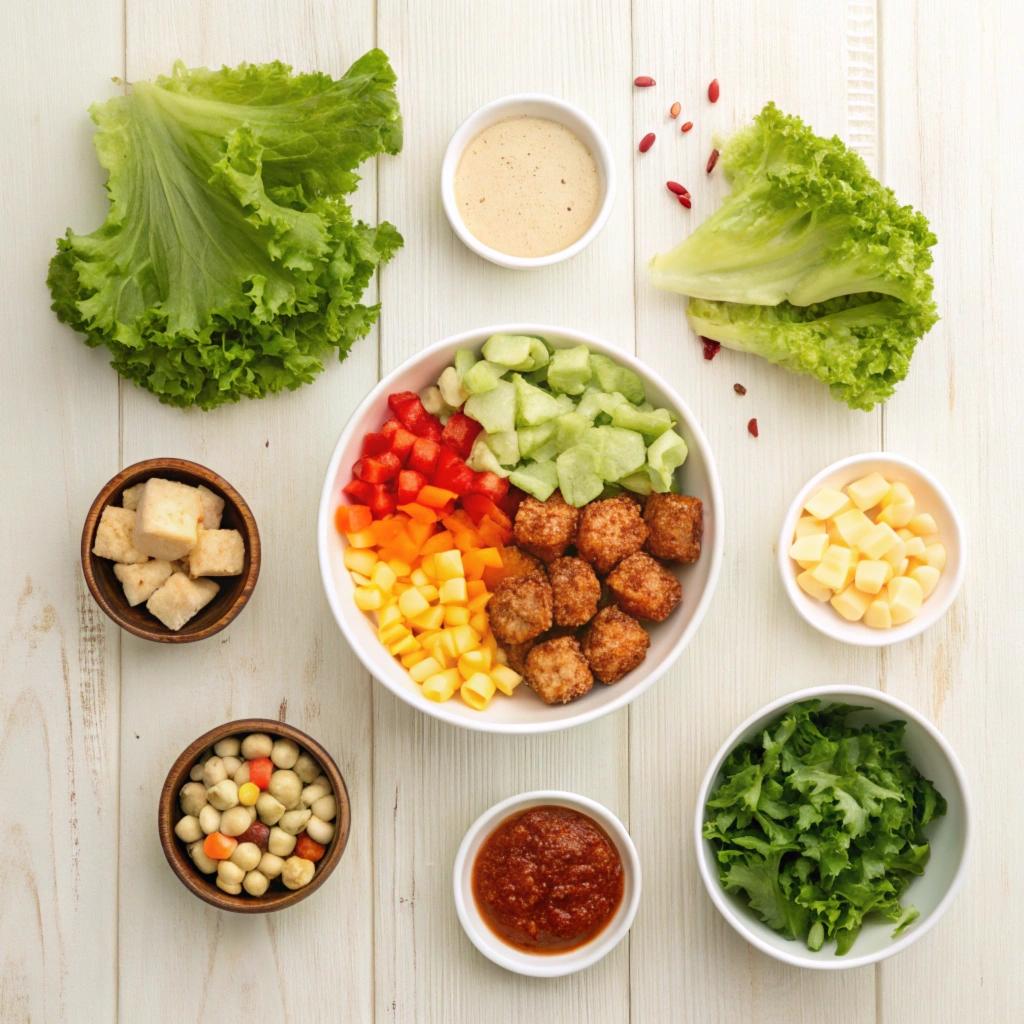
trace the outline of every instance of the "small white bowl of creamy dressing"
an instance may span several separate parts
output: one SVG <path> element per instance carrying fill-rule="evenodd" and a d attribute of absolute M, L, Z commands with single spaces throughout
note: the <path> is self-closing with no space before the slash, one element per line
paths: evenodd
<path fill-rule="evenodd" d="M 594 122 L 578 108 L 558 98 L 540 94 L 519 94 L 499 99 L 478 109 L 457 129 L 448 146 L 442 166 L 441 186 L 443 206 L 453 229 L 466 246 L 489 261 L 515 270 L 542 267 L 570 258 L 589 245 L 606 223 L 614 203 L 616 184 L 614 162 L 606 138 Z"/>

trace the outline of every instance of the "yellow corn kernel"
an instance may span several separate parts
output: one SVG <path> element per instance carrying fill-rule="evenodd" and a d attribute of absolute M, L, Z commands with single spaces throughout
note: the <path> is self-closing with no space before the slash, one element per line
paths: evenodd
<path fill-rule="evenodd" d="M 804 537 L 809 536 L 826 533 L 826 524 L 822 521 L 812 516 L 803 516 L 798 519 L 795 529 L 794 539 L 800 539 Z"/>
<path fill-rule="evenodd" d="M 889 603 L 885 597 L 880 597 L 872 601 L 865 613 L 862 620 L 864 624 L 872 628 L 881 629 L 887 629 L 891 627 L 892 621 Z"/>
<path fill-rule="evenodd" d="M 893 528 L 884 522 L 872 527 L 870 531 L 864 535 L 859 546 L 860 550 L 870 559 L 875 560 L 881 559 L 895 543 L 901 543 Z"/>
<path fill-rule="evenodd" d="M 373 567 L 378 560 L 376 552 L 372 550 L 346 547 L 343 556 L 343 562 L 346 568 L 367 577 L 371 575 Z"/>
<path fill-rule="evenodd" d="M 844 545 L 851 548 L 858 547 L 862 538 L 872 527 L 871 520 L 859 509 L 854 508 L 839 514 L 834 521 L 836 529 Z"/>
<path fill-rule="evenodd" d="M 421 646 L 416 638 L 410 635 L 391 645 L 389 649 L 392 655 L 397 657 L 406 654 L 412 653 L 421 649 Z"/>
<path fill-rule="evenodd" d="M 888 585 L 888 594 L 891 618 L 894 626 L 907 622 L 915 616 L 919 610 L 923 601 L 923 592 L 919 583 L 911 577 L 895 577 Z"/>
<path fill-rule="evenodd" d="M 443 671 L 443 667 L 432 655 L 426 655 L 423 660 L 411 667 L 409 671 L 410 676 L 418 683 L 422 683 L 431 676 Z"/>
<path fill-rule="evenodd" d="M 832 589 L 816 580 L 813 576 L 811 570 L 805 570 L 796 577 L 797 582 L 801 589 L 811 597 L 821 602 L 828 601 L 832 595 Z"/>
<path fill-rule="evenodd" d="M 451 637 L 454 645 L 453 655 L 462 654 L 479 646 L 481 634 L 469 624 L 453 627 L 450 631 L 446 631 L 446 635 Z"/>
<path fill-rule="evenodd" d="M 940 571 L 936 568 L 929 565 L 922 565 L 915 568 L 909 573 L 909 577 L 914 580 L 920 585 L 922 592 L 922 600 L 927 599 L 935 589 L 940 577 Z"/>
<path fill-rule="evenodd" d="M 442 606 L 438 605 L 429 608 L 414 619 L 410 620 L 412 627 L 425 631 L 435 631 L 440 629 L 444 624 L 444 614 L 445 610 Z"/>
<path fill-rule="evenodd" d="M 927 565 L 940 571 L 944 569 L 946 562 L 946 552 L 944 547 L 940 542 L 926 546 L 923 556 L 923 560 Z"/>
<path fill-rule="evenodd" d="M 472 615 L 469 620 L 469 624 L 481 638 L 489 629 L 489 619 L 486 612 L 477 612 Z"/>
<path fill-rule="evenodd" d="M 460 692 L 463 701 L 473 709 L 481 711 L 487 706 L 496 689 L 496 684 L 489 675 L 479 671 L 462 684 Z"/>
<path fill-rule="evenodd" d="M 873 596 L 859 590 L 855 585 L 851 585 L 840 593 L 833 596 L 830 602 L 839 614 L 849 621 L 858 621 L 862 618 L 872 601 Z"/>
<path fill-rule="evenodd" d="M 461 552 L 456 549 L 440 552 L 433 555 L 437 578 L 442 581 L 465 576 Z"/>
<path fill-rule="evenodd" d="M 469 651 L 461 655 L 458 662 L 458 668 L 463 678 L 468 680 L 473 675 L 478 672 L 488 672 L 491 667 L 491 653 L 481 649 Z"/>
<path fill-rule="evenodd" d="M 829 546 L 828 534 L 820 533 L 798 539 L 792 544 L 789 553 L 790 557 L 797 561 L 820 562 Z"/>
<path fill-rule="evenodd" d="M 461 677 L 456 669 L 446 669 L 425 679 L 422 690 L 423 696 L 434 701 L 441 702 L 448 700 L 453 694 L 461 682 Z"/>
<path fill-rule="evenodd" d="M 404 618 L 396 603 L 391 603 L 381 608 L 378 614 L 378 627 L 382 629 L 396 622 L 403 622 Z"/>
<path fill-rule="evenodd" d="M 903 482 L 894 482 L 891 488 L 883 497 L 880 503 L 883 509 L 895 504 L 899 504 L 911 502 L 915 500 L 907 484 Z"/>
<path fill-rule="evenodd" d="M 407 577 L 411 574 L 412 570 L 411 566 L 407 563 L 397 558 L 393 558 L 389 560 L 388 565 L 397 578 L 403 578 Z"/>
<path fill-rule="evenodd" d="M 874 472 L 852 483 L 847 488 L 847 493 L 854 505 L 862 512 L 880 503 L 891 487 L 888 482 L 879 472 Z"/>
<path fill-rule="evenodd" d="M 374 566 L 371 574 L 371 578 L 374 584 L 380 588 L 384 593 L 389 593 L 395 585 L 397 581 L 397 576 L 388 564 L 379 560 Z"/>
<path fill-rule="evenodd" d="M 914 515 L 907 525 L 910 530 L 914 535 L 922 537 L 937 533 L 938 528 L 932 515 L 926 513 Z"/>
<path fill-rule="evenodd" d="M 464 604 L 467 600 L 466 580 L 462 577 L 452 577 L 444 580 L 439 589 L 439 599 L 441 604 Z"/>
<path fill-rule="evenodd" d="M 410 588 L 399 595 L 398 606 L 405 618 L 413 619 L 428 610 L 430 606 L 428 601 L 423 596 L 417 588 Z"/>
<path fill-rule="evenodd" d="M 354 548 L 372 548 L 376 546 L 376 541 L 371 530 L 367 529 L 356 533 L 349 533 L 345 535 L 350 546 Z"/>
<path fill-rule="evenodd" d="M 490 671 L 490 676 L 497 689 L 507 696 L 512 696 L 515 687 L 519 685 L 523 678 L 521 675 L 505 665 L 497 664 L 492 667 Z"/>
<path fill-rule="evenodd" d="M 444 625 L 450 627 L 465 625 L 469 623 L 470 619 L 470 613 L 466 607 L 459 605 L 447 605 L 443 606 L 444 611 Z"/>
<path fill-rule="evenodd" d="M 362 586 L 364 587 L 372 585 L 372 579 L 356 572 L 350 572 L 350 576 L 356 586 Z"/>
<path fill-rule="evenodd" d="M 893 566 L 885 561 L 864 559 L 857 564 L 855 575 L 855 584 L 857 589 L 867 594 L 876 594 L 880 592 L 887 581 L 893 575 Z"/>
<path fill-rule="evenodd" d="M 484 611 L 492 596 L 488 591 L 475 596 L 471 596 L 468 605 L 468 610 L 472 613 Z"/>
<path fill-rule="evenodd" d="M 847 496 L 831 488 L 825 487 L 819 490 L 810 500 L 805 503 L 804 508 L 811 516 L 820 520 L 828 520 L 851 507 L 851 501 Z"/>
<path fill-rule="evenodd" d="M 356 605 L 360 610 L 367 611 L 375 610 L 380 608 L 383 601 L 383 596 L 380 590 L 375 587 L 356 587 L 354 593 L 354 600 Z"/>
<path fill-rule="evenodd" d="M 429 578 L 421 567 L 411 572 L 410 577 L 410 582 L 414 585 L 418 587 L 426 585 L 430 582 Z"/>
<path fill-rule="evenodd" d="M 427 652 L 421 649 L 401 656 L 401 662 L 404 667 L 411 669 L 431 656 Z"/>
<path fill-rule="evenodd" d="M 432 603 L 439 599 L 439 592 L 437 587 L 428 583 L 417 587 L 422 596 L 429 602 Z"/>
<path fill-rule="evenodd" d="M 838 590 L 844 587 L 848 571 L 854 566 L 854 556 L 850 549 L 833 544 L 826 552 L 824 558 L 810 573 L 817 582 L 834 590 Z"/>

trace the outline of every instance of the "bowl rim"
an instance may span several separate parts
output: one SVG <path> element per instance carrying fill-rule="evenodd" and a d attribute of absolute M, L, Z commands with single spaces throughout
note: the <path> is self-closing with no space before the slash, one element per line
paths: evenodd
<path fill-rule="evenodd" d="M 509 269 L 535 269 L 559 263 L 576 255 L 594 240 L 606 224 L 614 205 L 617 189 L 617 178 L 612 150 L 604 134 L 593 119 L 577 106 L 561 98 L 543 93 L 528 92 L 512 94 L 490 101 L 475 110 L 463 120 L 450 139 L 442 163 L 440 179 L 442 204 L 452 229 L 469 249 L 486 260 Z M 605 194 L 594 220 L 584 234 L 571 245 L 554 253 L 537 257 L 521 257 L 503 253 L 485 244 L 470 232 L 458 212 L 454 191 L 454 180 L 458 165 L 467 145 L 479 132 L 473 128 L 494 113 L 524 103 L 534 103 L 546 106 L 561 115 L 570 114 L 584 124 L 593 137 L 597 151 L 592 154 L 605 178 Z M 566 123 L 558 116 L 550 118 L 561 124 Z"/>
<path fill-rule="evenodd" d="M 84 521 L 80 544 L 82 569 L 88 589 L 98 606 L 120 628 L 140 638 L 154 642 L 172 644 L 189 643 L 207 639 L 223 630 L 236 618 L 247 604 L 259 578 L 262 553 L 259 531 L 254 514 L 242 495 L 223 477 L 212 469 L 192 461 L 173 457 L 157 457 L 139 461 L 122 469 L 103 486 L 91 504 Z M 202 629 L 189 632 L 165 632 L 141 627 L 124 615 L 118 605 L 108 600 L 96 581 L 92 553 L 93 541 L 103 510 L 110 502 L 114 494 L 125 482 L 142 473 L 169 470 L 193 476 L 205 483 L 211 483 L 224 492 L 235 506 L 245 527 L 245 540 L 249 557 L 249 569 L 240 592 L 219 618 Z"/>
<path fill-rule="evenodd" d="M 699 871 L 705 887 L 717 909 L 733 929 L 750 944 L 775 959 L 793 966 L 809 969 L 831 971 L 851 969 L 877 963 L 899 953 L 926 935 L 951 906 L 966 878 L 972 851 L 974 827 L 972 802 L 966 775 L 955 751 L 943 735 L 928 719 L 904 702 L 879 689 L 853 685 L 833 685 L 808 688 L 784 695 L 761 707 L 736 727 L 715 753 L 699 787 L 694 816 L 694 842 Z M 726 899 L 719 879 L 708 864 L 706 854 L 709 844 L 703 837 L 704 810 L 708 795 L 725 759 L 755 722 L 801 701 L 825 696 L 855 697 L 882 703 L 923 728 L 936 743 L 949 765 L 963 798 L 964 816 L 963 848 L 958 866 L 949 887 L 933 911 L 887 947 L 873 953 L 856 956 L 833 957 L 828 960 L 811 960 L 777 948 L 763 940 L 734 909 Z M 795 948 L 803 948 L 795 941 Z"/>
<path fill-rule="evenodd" d="M 351 803 L 346 783 L 332 755 L 315 739 L 296 727 L 274 719 L 242 718 L 212 728 L 188 745 L 174 761 L 165 778 L 158 801 L 157 828 L 163 853 L 175 876 L 191 893 L 217 909 L 246 914 L 270 913 L 289 908 L 315 892 L 335 870 L 345 851 L 351 832 Z M 218 741 L 232 734 L 262 732 L 291 739 L 314 755 L 332 784 L 337 803 L 336 832 L 320 868 L 308 886 L 282 894 L 269 903 L 260 897 L 234 895 L 224 892 L 193 869 L 174 832 L 173 814 L 176 799 L 175 780 L 185 766 L 192 766 L 204 751 Z"/>
<path fill-rule="evenodd" d="M 777 562 L 782 583 L 791 602 L 801 618 L 824 635 L 846 644 L 865 647 L 884 647 L 916 637 L 940 620 L 953 604 L 963 583 L 966 565 L 966 535 L 961 517 L 945 488 L 929 471 L 909 458 L 890 452 L 868 452 L 847 457 L 830 464 L 812 477 L 799 489 L 784 516 L 776 548 Z M 801 591 L 796 582 L 788 552 L 797 520 L 805 499 L 827 478 L 844 469 L 873 461 L 886 462 L 917 475 L 936 493 L 952 523 L 957 543 L 958 555 L 952 583 L 945 598 L 933 604 L 926 602 L 917 616 L 908 622 L 887 630 L 875 630 L 858 622 L 850 623 L 835 614 L 835 622 L 821 622 L 807 612 L 813 599 Z"/>
<path fill-rule="evenodd" d="M 322 584 L 333 615 L 348 643 L 370 675 L 410 706 L 449 724 L 474 731 L 507 734 L 540 734 L 574 727 L 593 721 L 628 705 L 658 680 L 675 662 L 698 630 L 714 595 L 723 558 L 725 525 L 721 485 L 712 450 L 696 417 L 681 397 L 660 375 L 630 354 L 588 333 L 547 324 L 511 323 L 480 327 L 452 335 L 421 350 L 383 377 L 351 414 L 333 450 L 326 470 L 317 517 L 317 542 Z M 519 332 L 592 345 L 600 353 L 609 355 L 669 395 L 706 467 L 715 519 L 714 540 L 708 553 L 710 566 L 704 590 L 689 623 L 661 662 L 653 667 L 646 679 L 604 704 L 571 717 L 537 722 L 505 723 L 488 720 L 484 713 L 469 721 L 447 713 L 444 704 L 414 698 L 414 694 L 379 677 L 354 632 L 349 628 L 347 617 L 333 583 L 327 539 L 333 520 L 333 488 L 343 453 L 367 411 L 392 389 L 392 381 L 415 363 L 428 361 L 434 354 L 446 348 L 466 344 L 477 345 L 492 334 Z"/>
<path fill-rule="evenodd" d="M 552 790 L 535 790 L 509 797 L 493 805 L 476 818 L 462 839 L 453 866 L 453 888 L 456 910 L 464 931 L 477 950 L 497 965 L 520 975 L 543 978 L 561 977 L 587 968 L 602 959 L 616 947 L 630 930 L 638 908 L 642 886 L 642 871 L 639 857 L 631 837 L 619 818 L 605 806 L 591 799 L 568 791 Z M 473 866 L 468 857 L 470 848 L 481 833 L 492 829 L 517 810 L 552 804 L 583 812 L 593 818 L 612 838 L 621 857 L 626 875 L 625 883 L 632 886 L 632 893 L 621 919 L 614 929 L 605 928 L 587 943 L 561 954 L 536 954 L 533 961 L 526 964 L 501 954 L 502 940 L 489 931 L 485 934 L 493 941 L 488 942 L 469 913 L 463 894 L 463 885 Z M 526 951 L 516 950 L 529 957 Z"/>

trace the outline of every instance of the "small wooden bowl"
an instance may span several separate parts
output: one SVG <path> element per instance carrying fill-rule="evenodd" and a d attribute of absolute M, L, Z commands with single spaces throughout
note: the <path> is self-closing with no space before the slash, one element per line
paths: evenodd
<path fill-rule="evenodd" d="M 348 840 L 351 822 L 351 810 L 346 784 L 333 758 L 319 743 L 297 728 L 275 720 L 252 718 L 233 721 L 214 728 L 197 739 L 178 757 L 168 774 L 160 794 L 158 812 L 159 837 L 166 859 L 179 879 L 193 894 L 218 909 L 245 914 L 268 913 L 288 908 L 305 899 L 319 888 L 340 862 Z M 262 897 L 227 894 L 215 885 L 215 876 L 202 874 L 189 857 L 186 846 L 174 833 L 174 827 L 182 816 L 178 796 L 183 785 L 189 781 L 190 771 L 206 750 L 222 739 L 235 735 L 242 737 L 253 732 L 267 733 L 273 737 L 291 739 L 318 761 L 324 774 L 330 779 L 337 805 L 335 836 L 316 868 L 313 880 L 301 889 L 289 890 L 276 878 Z"/>
<path fill-rule="evenodd" d="M 175 458 L 156 458 L 137 463 L 121 471 L 104 486 L 94 501 L 86 518 L 81 541 L 81 560 L 86 581 L 92 595 L 103 611 L 122 628 L 143 639 L 165 643 L 186 643 L 205 639 L 225 628 L 242 610 L 256 585 L 261 565 L 261 550 L 259 534 L 253 514 L 242 496 L 220 475 L 199 464 Z M 238 530 L 244 539 L 245 553 L 242 573 L 238 576 L 217 578 L 220 589 L 216 597 L 180 630 L 172 631 L 147 611 L 144 603 L 131 608 L 113 571 L 115 563 L 92 553 L 96 531 L 104 509 L 109 505 L 120 505 L 123 491 L 152 477 L 161 477 L 194 486 L 204 485 L 225 500 L 221 528 Z"/>

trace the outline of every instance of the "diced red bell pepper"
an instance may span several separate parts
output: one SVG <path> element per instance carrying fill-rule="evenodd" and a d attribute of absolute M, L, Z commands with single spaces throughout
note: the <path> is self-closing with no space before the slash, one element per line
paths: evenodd
<path fill-rule="evenodd" d="M 268 789 L 274 768 L 272 761 L 267 757 L 258 757 L 250 760 L 249 765 L 249 780 L 261 790 Z"/>
<path fill-rule="evenodd" d="M 492 472 L 487 471 L 476 473 L 470 493 L 482 494 L 496 504 L 504 497 L 510 486 L 507 479 L 503 479 Z"/>
<path fill-rule="evenodd" d="M 440 440 L 443 430 L 440 420 L 436 417 L 426 413 L 426 417 L 416 432 L 420 436 L 435 442 L 440 442 Z"/>
<path fill-rule="evenodd" d="M 441 435 L 441 444 L 450 448 L 463 459 L 468 458 L 472 449 L 474 441 L 482 429 L 481 424 L 460 412 L 455 412 L 449 419 L 445 425 Z"/>
<path fill-rule="evenodd" d="M 364 505 L 347 506 L 343 505 L 336 508 L 335 519 L 335 526 L 339 533 L 356 533 L 369 527 L 372 521 L 372 512 Z"/>
<path fill-rule="evenodd" d="M 415 502 L 420 491 L 427 483 L 427 479 L 425 475 L 414 470 L 404 469 L 398 474 L 398 504 L 406 504 Z"/>
<path fill-rule="evenodd" d="M 390 444 L 397 430 L 402 426 L 398 419 L 393 417 L 385 422 L 380 431 L 388 440 Z"/>
<path fill-rule="evenodd" d="M 397 494 L 385 484 L 374 484 L 373 493 L 368 503 L 371 510 L 377 519 L 395 511 L 397 504 Z"/>
<path fill-rule="evenodd" d="M 429 477 L 434 471 L 440 449 L 438 442 L 422 437 L 415 440 L 407 462 L 407 467 L 424 474 Z"/>
<path fill-rule="evenodd" d="M 376 456 L 368 456 L 360 459 L 354 466 L 354 472 L 362 480 L 373 485 L 381 484 L 395 478 L 402 468 L 402 460 L 392 450 Z"/>
<path fill-rule="evenodd" d="M 389 449 L 391 446 L 389 439 L 382 433 L 377 433 L 371 432 L 364 436 L 362 451 L 362 456 L 370 456 L 377 455 Z"/>
<path fill-rule="evenodd" d="M 417 436 L 428 438 L 435 441 L 440 439 L 442 428 L 439 420 L 425 410 L 419 397 L 411 392 L 400 392 L 389 397 L 389 404 L 401 424 Z"/>
<path fill-rule="evenodd" d="M 419 401 L 419 394 L 410 391 L 392 393 L 388 398 L 388 406 L 400 419 L 399 410 L 404 406 L 411 401 Z"/>
<path fill-rule="evenodd" d="M 343 488 L 343 493 L 352 498 L 352 500 L 360 504 L 368 504 L 372 493 L 371 485 L 357 478 L 355 478 Z"/>
<path fill-rule="evenodd" d="M 482 494 L 476 493 L 471 493 L 463 496 L 461 502 L 463 508 L 469 515 L 474 523 L 478 526 L 484 517 L 488 515 L 500 528 L 510 530 L 512 525 L 509 519 L 491 499 Z"/>
<path fill-rule="evenodd" d="M 525 497 L 525 492 L 514 486 L 511 486 L 505 496 L 496 502 L 503 512 L 514 522 L 519 506 Z"/>
<path fill-rule="evenodd" d="M 457 454 L 447 447 L 442 446 L 431 482 L 434 485 L 451 491 L 458 495 L 468 494 L 473 482 L 474 473 Z"/>

